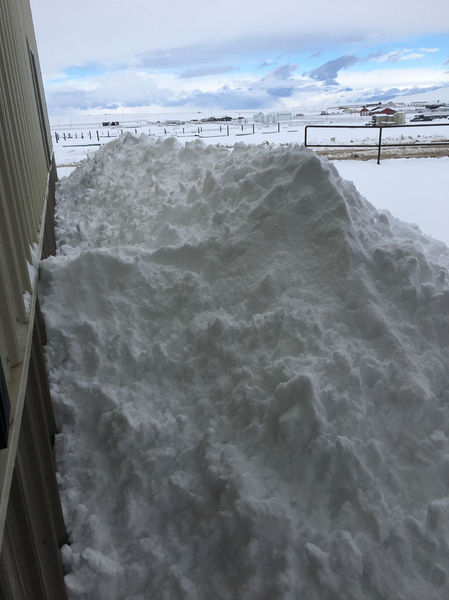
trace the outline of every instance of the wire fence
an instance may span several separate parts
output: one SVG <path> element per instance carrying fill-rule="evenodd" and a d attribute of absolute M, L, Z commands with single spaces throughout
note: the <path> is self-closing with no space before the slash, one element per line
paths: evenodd
<path fill-rule="evenodd" d="M 220 125 L 214 128 L 204 127 L 200 125 L 193 127 L 170 128 L 170 126 L 153 128 L 148 129 L 140 127 L 136 128 L 104 130 L 71 131 L 67 132 L 54 131 L 52 135 L 56 144 L 67 142 L 69 146 L 96 146 L 101 145 L 100 140 L 112 139 L 118 137 L 126 131 L 133 131 L 135 134 L 142 133 L 157 137 L 172 136 L 180 138 L 183 137 L 197 137 L 202 138 L 240 136 L 255 135 L 258 131 L 254 123 L 250 124 L 226 125 Z M 279 121 L 275 126 L 275 130 L 271 131 L 263 131 L 264 135 L 271 134 L 280 133 L 281 129 L 281 125 Z M 73 142 L 80 140 L 79 144 Z"/>

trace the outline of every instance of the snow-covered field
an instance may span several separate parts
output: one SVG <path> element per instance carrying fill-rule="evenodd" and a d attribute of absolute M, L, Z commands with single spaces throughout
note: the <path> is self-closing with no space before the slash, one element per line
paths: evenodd
<path fill-rule="evenodd" d="M 417 224 L 422 232 L 444 242 L 449 246 L 449 156 L 440 158 L 418 158 L 383 160 L 379 166 L 375 160 L 365 161 L 343 160 L 336 160 L 332 162 L 342 177 L 354 182 L 358 190 L 362 195 L 379 209 L 386 209 L 396 217 L 410 223 Z"/>
<path fill-rule="evenodd" d="M 99 150 L 59 186 L 57 208 L 58 255 L 42 262 L 40 291 L 48 332 L 47 358 L 60 432 L 56 437 L 56 461 L 70 544 L 62 548 L 70 599 L 97 600 L 279 600 L 442 600 L 449 595 L 449 372 L 449 248 L 368 204 L 351 183 L 342 180 L 333 165 L 298 146 L 278 147 L 238 145 L 232 150 L 202 144 L 126 136 Z"/>
<path fill-rule="evenodd" d="M 124 117 L 116 127 L 102 126 L 98 116 L 89 118 L 83 117 L 67 122 L 56 119 L 52 119 L 52 138 L 58 166 L 76 164 L 122 133 L 128 132 L 137 135 L 147 135 L 154 138 L 176 137 L 182 144 L 199 138 L 206 144 L 232 146 L 236 143 L 263 144 L 284 144 L 305 143 L 305 126 L 310 125 L 320 126 L 308 130 L 308 144 L 327 144 L 331 148 L 343 144 L 352 144 L 357 151 L 357 144 L 377 144 L 379 136 L 378 129 L 365 126 L 371 121 L 371 117 L 362 117 L 357 114 L 336 113 L 325 115 L 311 113 L 295 117 L 292 121 L 267 124 L 255 122 L 252 115 L 244 114 L 239 118 L 236 114 L 231 122 L 213 123 L 196 122 L 189 120 L 180 124 L 169 124 L 182 117 L 186 118 L 190 115 L 172 114 L 173 119 L 168 119 L 168 115 L 137 115 L 132 119 Z M 409 122 L 416 112 L 407 112 L 407 125 L 413 125 L 412 128 L 396 127 L 383 131 L 383 143 L 425 143 L 448 142 L 449 136 L 449 120 L 442 118 L 423 125 Z M 325 127 L 343 126 L 354 127 L 358 129 L 329 129 Z M 117 116 L 105 115 L 106 122 L 115 120 Z M 58 142 L 55 135 L 58 131 L 60 137 Z M 61 136 L 66 133 L 66 140 Z M 155 121 L 158 116 L 161 120 Z"/>

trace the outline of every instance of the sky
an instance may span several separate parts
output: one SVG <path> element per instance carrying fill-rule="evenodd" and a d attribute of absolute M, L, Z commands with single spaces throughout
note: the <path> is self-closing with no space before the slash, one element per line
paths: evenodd
<path fill-rule="evenodd" d="M 429 0 L 422 2 L 399 0 L 356 1 L 248 0 L 79 0 L 75 3 L 62 0 L 31 0 L 31 4 L 48 107 L 50 115 L 65 115 L 73 113 L 152 112 L 181 113 L 191 111 L 216 113 L 230 111 L 264 111 L 290 109 L 326 108 L 336 105 L 401 100 L 449 102 L 449 0 Z"/>

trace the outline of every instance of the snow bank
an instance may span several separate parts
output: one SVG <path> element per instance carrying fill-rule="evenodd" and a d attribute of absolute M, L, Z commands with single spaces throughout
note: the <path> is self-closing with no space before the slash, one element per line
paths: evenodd
<path fill-rule="evenodd" d="M 70 599 L 185 599 L 430 600 L 446 598 L 449 590 L 449 408 L 449 297 L 447 248 L 368 204 L 332 165 L 300 147 L 272 148 L 239 145 L 232 151 L 194 143 L 182 146 L 172 139 L 156 142 L 127 135 L 102 148 L 59 186 L 57 212 L 59 255 L 42 262 L 41 292 L 49 339 L 47 355 L 60 430 L 55 442 L 61 494 L 71 543 L 62 550 Z"/>

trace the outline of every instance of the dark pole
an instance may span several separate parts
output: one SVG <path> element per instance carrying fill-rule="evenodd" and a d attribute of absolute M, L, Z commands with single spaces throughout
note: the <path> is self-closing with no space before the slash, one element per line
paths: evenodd
<path fill-rule="evenodd" d="M 380 164 L 381 149 L 382 133 L 382 126 L 380 126 L 379 129 L 379 140 L 378 145 L 379 143 L 378 149 L 378 153 L 377 164 Z"/>

